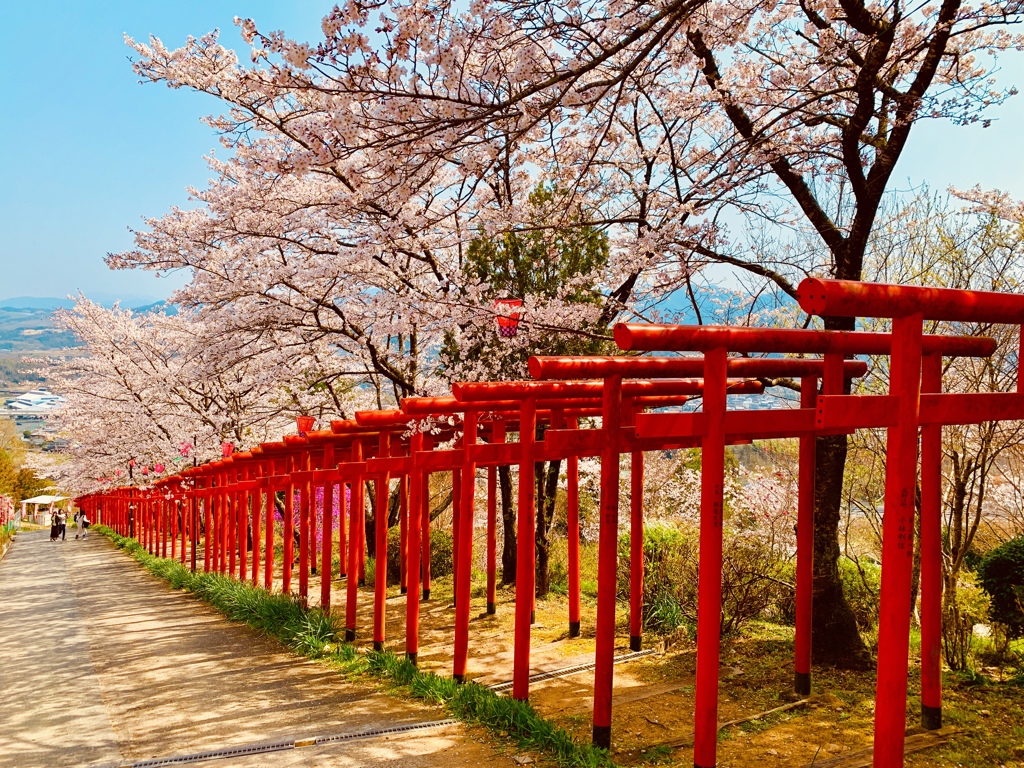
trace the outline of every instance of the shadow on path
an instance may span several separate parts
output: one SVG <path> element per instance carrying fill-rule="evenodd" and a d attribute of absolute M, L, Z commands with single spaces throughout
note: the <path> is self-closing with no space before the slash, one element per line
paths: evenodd
<path fill-rule="evenodd" d="M 102 764 L 184 754 L 256 742 L 349 733 L 368 729 L 437 719 L 441 713 L 346 682 L 322 666 L 288 653 L 281 645 L 225 618 L 188 594 L 173 591 L 97 534 L 84 541 L 49 542 L 45 532 L 23 535 L 0 567 L 0 639 L 0 768 Z M 457 725 L 438 730 L 324 748 L 319 754 L 303 749 L 302 764 L 436 764 L 497 765 L 495 752 L 466 737 L 466 729 Z M 261 765 L 297 764 L 298 754 L 252 757 Z M 247 758 L 218 761 L 224 766 L 248 764 Z"/>

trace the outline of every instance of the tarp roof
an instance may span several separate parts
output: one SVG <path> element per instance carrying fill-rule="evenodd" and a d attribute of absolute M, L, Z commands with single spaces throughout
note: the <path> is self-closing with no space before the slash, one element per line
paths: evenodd
<path fill-rule="evenodd" d="M 64 497 L 52 495 L 42 495 L 23 500 L 23 503 L 30 504 L 48 504 L 60 502 L 68 499 L 68 497 Z"/>

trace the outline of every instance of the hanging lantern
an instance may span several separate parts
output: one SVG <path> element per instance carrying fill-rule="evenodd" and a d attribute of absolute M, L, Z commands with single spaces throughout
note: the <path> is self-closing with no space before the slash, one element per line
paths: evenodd
<path fill-rule="evenodd" d="M 154 472 L 158 474 L 162 474 L 165 469 L 165 465 L 161 463 L 156 463 L 153 468 Z"/>
<path fill-rule="evenodd" d="M 222 442 L 221 448 L 222 450 L 222 457 L 225 458 L 230 457 L 234 451 L 235 445 L 231 442 Z"/>
<path fill-rule="evenodd" d="M 149 474 L 149 469 L 147 466 L 143 466 L 141 470 L 142 475 L 145 476 Z"/>
<path fill-rule="evenodd" d="M 499 334 L 502 338 L 511 338 L 516 335 L 518 327 L 522 314 L 519 309 L 523 304 L 522 299 L 507 298 L 494 301 L 494 309 L 496 313 L 495 319 L 497 323 Z"/>
<path fill-rule="evenodd" d="M 313 428 L 315 424 L 315 418 L 308 415 L 300 415 L 296 417 L 297 430 L 299 435 L 305 437 Z"/>

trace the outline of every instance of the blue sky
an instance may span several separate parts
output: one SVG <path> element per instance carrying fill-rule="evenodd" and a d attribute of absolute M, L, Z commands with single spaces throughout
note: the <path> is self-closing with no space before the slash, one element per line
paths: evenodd
<path fill-rule="evenodd" d="M 220 27 L 224 44 L 247 51 L 232 22 L 235 15 L 255 18 L 263 30 L 283 29 L 293 36 L 314 39 L 320 32 L 320 20 L 333 2 L 250 0 L 176 0 L 172 2 L 12 2 L 5 2 L 0 34 L 0 86 L 4 99 L 0 120 L 0 298 L 25 295 L 58 297 L 80 290 L 101 298 L 124 297 L 130 304 L 147 297 L 165 297 L 182 279 L 159 280 L 147 272 L 110 272 L 102 261 L 106 253 L 132 247 L 129 227 L 137 227 L 144 216 L 157 216 L 174 205 L 187 205 L 186 186 L 202 186 L 210 176 L 202 157 L 218 145 L 213 132 L 199 121 L 202 116 L 219 110 L 214 99 L 157 85 L 140 85 L 131 68 L 124 33 L 146 40 L 153 33 L 175 48 L 190 34 L 197 36 Z"/>
<path fill-rule="evenodd" d="M 232 23 L 233 16 L 253 16 L 262 30 L 281 29 L 294 38 L 317 40 L 320 19 L 333 3 L 326 0 L 182 0 L 172 3 L 131 2 L 75 3 L 7 2 L 0 31 L 0 83 L 5 103 L 0 113 L 0 299 L 23 295 L 61 296 L 81 290 L 101 301 L 121 297 L 130 305 L 164 297 L 184 280 L 181 276 L 160 279 L 143 272 L 110 272 L 102 261 L 107 252 L 124 250 L 133 244 L 128 228 L 175 205 L 187 205 L 186 186 L 202 186 L 209 175 L 202 157 L 218 144 L 211 130 L 199 122 L 203 115 L 219 110 L 214 99 L 155 85 L 141 86 L 131 70 L 123 33 L 142 39 L 153 33 L 175 48 L 189 35 L 199 35 L 220 27 L 224 44 L 246 50 Z M 949 185 L 999 187 L 1024 198 L 1024 162 L 1019 143 L 1024 131 L 1024 94 L 993 113 L 994 126 L 959 128 L 938 121 L 918 125 L 896 172 L 896 188 L 926 182 L 939 189 Z M 1024 53 L 1004 60 L 1001 84 L 1024 86 Z"/>

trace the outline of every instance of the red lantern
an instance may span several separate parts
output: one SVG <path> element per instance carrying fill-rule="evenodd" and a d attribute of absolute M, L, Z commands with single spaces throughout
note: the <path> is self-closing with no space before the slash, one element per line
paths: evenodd
<path fill-rule="evenodd" d="M 161 463 L 156 463 L 153 468 L 154 472 L 158 474 L 162 474 L 165 469 L 165 465 Z"/>
<path fill-rule="evenodd" d="M 499 335 L 504 338 L 511 338 L 515 336 L 517 332 L 519 322 L 523 314 L 517 309 L 522 307 L 523 303 L 522 299 L 506 298 L 495 300 L 494 306 Z"/>
<path fill-rule="evenodd" d="M 143 476 L 147 476 L 149 472 L 149 468 L 147 466 L 143 466 L 141 471 Z"/>
<path fill-rule="evenodd" d="M 315 424 L 315 418 L 307 415 L 301 415 L 296 417 L 297 428 L 299 435 L 305 437 L 313 428 Z"/>
<path fill-rule="evenodd" d="M 222 450 L 222 457 L 225 458 L 230 457 L 234 451 L 235 445 L 231 442 L 222 442 L 221 448 Z"/>

